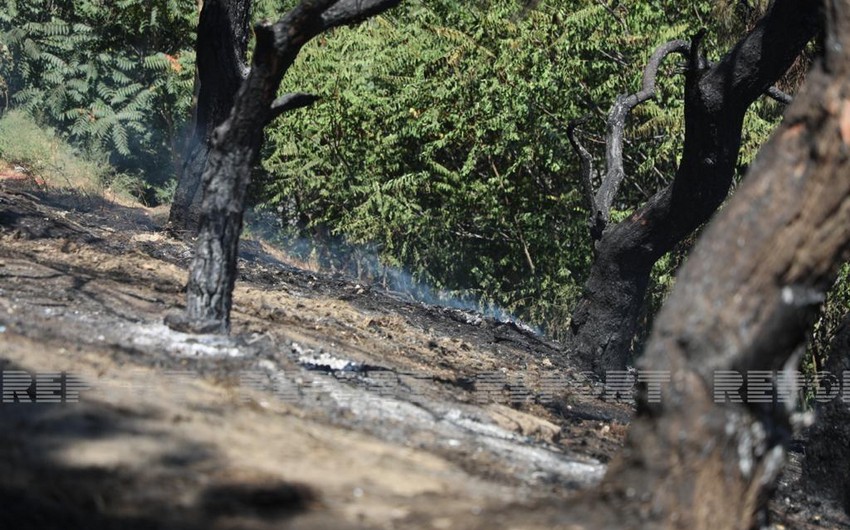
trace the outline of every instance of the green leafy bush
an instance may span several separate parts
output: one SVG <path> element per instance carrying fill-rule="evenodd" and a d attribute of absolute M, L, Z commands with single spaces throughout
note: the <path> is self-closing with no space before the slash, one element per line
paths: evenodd
<path fill-rule="evenodd" d="M 270 176 L 260 183 L 264 197 L 281 209 L 293 241 L 309 237 L 328 248 L 328 259 L 348 259 L 339 241 L 377 245 L 384 262 L 409 269 L 415 277 L 457 294 L 500 305 L 524 319 L 542 325 L 556 338 L 565 332 L 570 308 L 578 296 L 592 257 L 587 230 L 587 212 L 578 178 L 578 162 L 564 134 L 569 121 L 587 115 L 591 119 L 582 129 L 601 166 L 605 114 L 618 93 L 638 90 L 643 64 L 658 44 L 673 38 L 689 38 L 714 13 L 712 3 L 702 2 L 685 11 L 672 2 L 622 3 L 611 9 L 596 1 L 540 2 L 534 10 L 518 0 L 463 3 L 446 0 L 414 1 L 357 28 L 340 30 L 306 48 L 287 78 L 285 90 L 307 90 L 323 96 L 319 105 L 282 118 L 270 131 L 264 166 Z M 626 158 L 628 177 L 616 207 L 627 212 L 670 181 L 676 167 L 684 128 L 682 66 L 672 59 L 664 66 L 658 99 L 639 107 L 630 120 Z M 762 103 L 748 116 L 743 165 L 753 156 L 779 114 L 773 103 Z M 729 45 L 709 39 L 708 49 L 716 55 Z M 671 272 L 657 274 L 669 286 Z"/>

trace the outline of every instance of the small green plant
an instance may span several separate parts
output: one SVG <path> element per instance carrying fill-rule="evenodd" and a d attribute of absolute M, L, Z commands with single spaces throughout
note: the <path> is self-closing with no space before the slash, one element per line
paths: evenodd
<path fill-rule="evenodd" d="M 105 181 L 105 186 L 113 195 L 125 200 L 133 202 L 140 201 L 144 203 L 146 197 L 149 193 L 150 187 L 143 178 L 135 174 L 119 172 L 111 175 Z"/>
<path fill-rule="evenodd" d="M 157 204 L 170 204 L 177 188 L 177 182 L 176 178 L 171 178 L 163 185 L 154 188 L 154 197 Z"/>

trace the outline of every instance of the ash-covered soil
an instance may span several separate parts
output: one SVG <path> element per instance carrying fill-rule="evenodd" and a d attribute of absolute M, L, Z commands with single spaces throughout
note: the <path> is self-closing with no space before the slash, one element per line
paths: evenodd
<path fill-rule="evenodd" d="M 182 307 L 191 247 L 160 232 L 164 212 L 110 202 L 98 197 L 6 189 L 0 192 L 0 367 L 4 391 L 0 412 L 0 528 L 190 528 L 403 529 L 573 528 L 575 502 L 565 509 L 565 501 L 595 485 L 620 447 L 633 408 L 629 404 L 598 397 L 602 390 L 584 381 L 560 346 L 514 323 L 496 321 L 471 312 L 425 305 L 406 296 L 340 277 L 301 270 L 288 264 L 286 256 L 262 242 L 244 242 L 230 337 L 185 335 L 163 326 L 165 313 Z M 799 466 L 789 467 L 772 513 L 785 528 L 850 528 L 842 511 L 805 497 L 794 488 Z"/>

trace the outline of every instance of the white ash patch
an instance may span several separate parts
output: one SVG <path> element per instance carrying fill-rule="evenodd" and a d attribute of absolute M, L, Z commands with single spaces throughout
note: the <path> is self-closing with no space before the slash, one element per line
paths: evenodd
<path fill-rule="evenodd" d="M 334 372 L 337 371 L 357 371 L 361 369 L 361 364 L 347 359 L 336 357 L 325 352 L 320 352 L 316 354 L 309 350 L 305 352 L 297 343 L 293 343 L 293 352 L 298 354 L 298 362 L 303 366 L 312 370 L 322 370 Z"/>
<path fill-rule="evenodd" d="M 486 452 L 506 463 L 514 475 L 530 483 L 568 482 L 586 487 L 599 483 L 607 467 L 596 459 L 563 453 L 554 446 L 537 444 L 529 437 L 506 429 L 496 424 L 491 417 L 472 407 L 460 404 L 421 398 L 414 403 L 401 396 L 385 395 L 326 376 L 318 376 L 310 382 L 309 388 L 312 399 L 304 393 L 296 399 L 301 407 L 326 407 L 326 399 L 316 399 L 318 394 L 329 398 L 338 410 L 345 410 L 359 419 L 358 425 L 370 427 L 382 436 L 399 442 L 464 454 L 470 448 Z M 333 359 L 335 366 L 347 366 L 351 362 L 325 355 L 316 357 L 304 356 L 305 360 L 327 367 Z"/>
<path fill-rule="evenodd" d="M 362 364 L 357 362 L 332 355 L 321 349 L 317 352 L 313 349 L 304 348 L 298 342 L 291 342 L 291 350 L 300 364 L 309 370 L 319 370 L 332 372 L 349 371 L 359 371 L 363 368 Z"/>
<path fill-rule="evenodd" d="M 480 314 L 476 312 L 470 310 L 452 309 L 447 310 L 452 313 L 466 323 L 472 326 L 480 326 L 484 321 L 484 317 Z"/>
<path fill-rule="evenodd" d="M 240 357 L 244 355 L 234 344 L 233 340 L 228 336 L 207 334 L 203 335 L 189 334 L 173 330 L 167 326 L 161 324 L 144 324 L 136 326 L 132 332 L 126 334 L 125 340 L 130 346 L 141 349 L 160 349 L 177 356 L 190 357 Z"/>

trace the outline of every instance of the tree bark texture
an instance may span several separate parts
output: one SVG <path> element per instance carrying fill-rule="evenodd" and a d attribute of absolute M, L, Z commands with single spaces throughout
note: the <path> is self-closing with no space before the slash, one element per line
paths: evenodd
<path fill-rule="evenodd" d="M 263 138 L 263 128 L 281 114 L 289 110 L 311 104 L 316 98 L 306 94 L 290 94 L 275 98 L 283 76 L 295 60 L 302 47 L 315 36 L 333 27 L 357 22 L 395 6 L 401 0 L 302 0 L 294 9 L 274 24 L 261 24 L 255 27 L 256 41 L 251 70 L 238 92 L 228 118 L 214 131 L 211 148 L 203 175 L 203 196 L 197 241 L 187 289 L 187 306 L 185 315 L 170 314 L 166 322 L 174 328 L 188 331 L 225 333 L 229 331 L 233 289 L 236 277 L 238 242 L 242 227 L 245 198 L 253 167 L 257 161 Z"/>
<path fill-rule="evenodd" d="M 206 0 L 203 5 L 199 21 L 196 45 L 196 61 L 197 67 L 196 90 L 197 96 L 192 135 L 183 157 L 183 162 L 169 216 L 169 226 L 174 232 L 195 235 L 198 227 L 202 195 L 201 182 L 211 148 L 212 137 L 215 129 L 227 119 L 233 106 L 235 96 L 247 74 L 247 53 L 250 34 L 250 16 L 253 0 Z"/>
<path fill-rule="evenodd" d="M 639 369 L 669 371 L 672 383 L 663 387 L 660 403 L 649 403 L 644 392 L 621 456 L 612 464 L 593 502 L 609 520 L 597 526 L 608 528 L 747 529 L 754 527 L 770 486 L 782 468 L 783 444 L 791 437 L 784 404 L 755 404 L 753 388 L 742 386 L 740 393 L 716 395 L 718 371 L 734 371 L 745 376 L 751 370 L 782 370 L 806 339 L 819 307 L 850 247 L 850 0 L 828 0 L 826 54 L 822 64 L 816 66 L 770 141 L 764 146 L 739 191 L 709 226 L 680 272 L 677 284 L 660 313 Z"/>
<path fill-rule="evenodd" d="M 670 53 L 687 53 L 690 58 L 686 74 L 685 135 L 681 161 L 671 184 L 657 193 L 625 220 L 613 225 L 609 224 L 609 209 L 624 174 L 622 164 L 622 131 L 630 109 L 654 95 L 654 80 L 645 79 L 642 92 L 620 97 L 609 115 L 607 164 L 608 170 L 595 197 L 591 194 L 592 211 L 591 232 L 595 240 L 596 255 L 582 297 L 572 315 L 569 349 L 578 363 L 602 376 L 609 370 L 623 370 L 631 361 L 631 346 L 653 265 L 661 257 L 710 218 L 727 196 L 733 179 L 740 146 L 744 115 L 751 104 L 771 87 L 789 67 L 819 27 L 815 1 L 777 0 L 755 28 L 716 64 L 710 65 L 700 56 L 698 36 L 686 52 L 683 43 L 676 41 L 658 49 L 646 71 L 654 76 L 653 62 Z"/>

